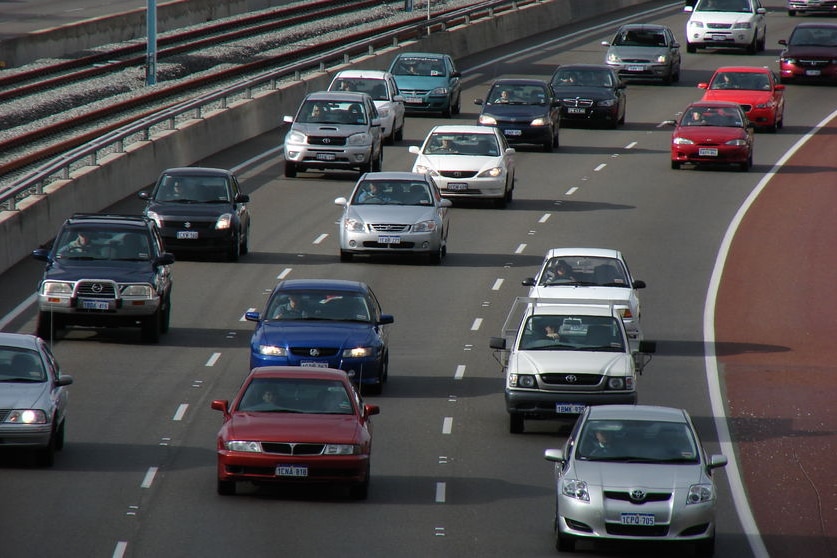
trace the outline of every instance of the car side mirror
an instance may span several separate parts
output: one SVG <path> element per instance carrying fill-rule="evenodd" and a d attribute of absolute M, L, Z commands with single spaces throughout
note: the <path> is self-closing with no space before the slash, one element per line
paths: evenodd
<path fill-rule="evenodd" d="M 378 325 L 383 325 L 390 324 L 394 323 L 394 316 L 389 314 L 381 314 L 380 318 L 378 322 Z"/>
<path fill-rule="evenodd" d="M 286 123 L 293 123 L 294 119 L 294 117 L 289 115 L 285 115 L 282 120 Z"/>
<path fill-rule="evenodd" d="M 671 49 L 679 49 L 681 45 L 677 42 L 673 42 L 671 46 Z"/>
<path fill-rule="evenodd" d="M 378 405 L 368 404 L 363 404 L 363 411 L 364 417 L 367 417 L 380 414 L 380 408 Z"/>
<path fill-rule="evenodd" d="M 155 259 L 154 263 L 155 267 L 162 266 L 170 265 L 174 263 L 175 259 L 174 254 L 169 252 L 165 252 Z"/>
<path fill-rule="evenodd" d="M 603 41 L 602 40 L 601 45 L 607 47 L 611 46 L 611 43 L 607 41 Z"/>
<path fill-rule="evenodd" d="M 439 202 L 439 206 L 444 208 L 453 207 L 453 203 L 450 199 L 444 198 Z"/>
<path fill-rule="evenodd" d="M 234 202 L 237 203 L 249 203 L 250 199 L 249 195 L 240 193 L 235 196 Z"/>
<path fill-rule="evenodd" d="M 147 191 L 141 191 L 137 193 L 138 198 L 142 199 L 147 200 L 150 198 L 150 193 Z"/>
<path fill-rule="evenodd" d="M 779 45 L 787 46 L 788 44 L 787 40 L 783 39 L 781 39 L 777 41 Z"/>
<path fill-rule="evenodd" d="M 371 121 L 371 126 L 374 127 L 379 127 L 381 126 L 381 122 L 380 118 L 373 118 Z"/>
<path fill-rule="evenodd" d="M 564 458 L 563 451 L 560 449 L 546 449 L 544 452 L 544 458 L 548 461 L 559 463 L 564 463 L 565 459 Z"/>
<path fill-rule="evenodd" d="M 412 154 L 420 154 L 420 148 L 421 147 L 412 145 L 408 147 L 408 152 Z"/>
<path fill-rule="evenodd" d="M 688 5 L 684 7 L 684 12 L 690 13 L 693 12 L 693 7 Z"/>
<path fill-rule="evenodd" d="M 248 321 L 259 322 L 261 319 L 260 313 L 256 311 L 247 311 L 245 314 L 245 320 Z"/>
<path fill-rule="evenodd" d="M 474 104 L 480 106 L 484 104 L 484 100 L 479 98 L 474 100 Z"/>
<path fill-rule="evenodd" d="M 403 95 L 397 94 L 392 97 L 393 102 L 398 102 L 402 103 L 404 102 L 404 98 Z"/>
<path fill-rule="evenodd" d="M 506 350 L 506 342 L 505 338 L 501 337 L 491 337 L 489 343 L 490 348 L 498 350 Z"/>
<path fill-rule="evenodd" d="M 228 404 L 229 406 L 228 400 L 213 400 L 211 403 L 211 408 L 223 412 L 226 416 L 228 413 Z"/>
<path fill-rule="evenodd" d="M 450 74 L 451 78 L 460 78 L 461 76 L 461 72 L 457 71 L 455 71 Z"/>
<path fill-rule="evenodd" d="M 37 249 L 32 252 L 32 256 L 34 259 L 48 263 L 51 263 L 50 250 L 46 249 Z"/>
<path fill-rule="evenodd" d="M 646 288 L 646 283 L 642 280 L 634 280 L 631 286 L 635 289 L 641 289 Z"/>
<path fill-rule="evenodd" d="M 535 278 L 533 277 L 526 277 L 521 283 L 522 286 L 534 286 L 535 284 Z"/>
<path fill-rule="evenodd" d="M 344 206 L 346 206 L 348 202 L 346 197 L 339 197 L 334 200 L 335 205 Z"/>

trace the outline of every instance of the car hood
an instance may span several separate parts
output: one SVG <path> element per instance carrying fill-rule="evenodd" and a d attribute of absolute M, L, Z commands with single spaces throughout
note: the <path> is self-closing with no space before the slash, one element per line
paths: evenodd
<path fill-rule="evenodd" d="M 659 56 L 668 55 L 670 50 L 666 47 L 650 47 L 628 46 L 616 46 L 608 48 L 608 54 L 614 54 L 621 59 L 633 59 L 650 60 L 654 61 Z"/>
<path fill-rule="evenodd" d="M 664 491 L 672 490 L 678 488 L 687 490 L 690 485 L 700 482 L 701 478 L 700 464 L 662 464 L 583 461 L 575 460 L 574 465 L 576 478 L 583 479 L 591 485 L 612 489 L 623 489 L 627 491 L 636 488 L 643 488 L 647 490 Z"/>
<path fill-rule="evenodd" d="M 751 13 L 725 12 L 720 12 L 702 11 L 700 12 L 694 12 L 689 21 L 695 21 L 732 24 L 752 21 L 755 19 L 755 15 Z"/>
<path fill-rule="evenodd" d="M 535 118 L 548 115 L 548 107 L 545 105 L 534 105 L 530 104 L 526 105 L 506 104 L 499 103 L 495 104 L 488 104 L 483 107 L 482 114 L 498 117 L 508 120 L 513 120 L 530 121 Z"/>
<path fill-rule="evenodd" d="M 793 45 L 786 48 L 781 54 L 782 57 L 791 57 L 796 58 L 800 57 L 805 58 L 809 58 L 830 59 L 837 58 L 837 49 L 833 46 L 795 46 Z"/>
<path fill-rule="evenodd" d="M 154 283 L 155 272 L 150 261 L 77 260 L 59 259 L 47 268 L 43 279 L 66 281 L 73 281 L 81 279 L 90 279 L 111 280 L 124 283 L 136 283 L 141 282 Z"/>
<path fill-rule="evenodd" d="M 45 408 L 43 404 L 48 400 L 47 395 L 49 384 L 48 382 L 5 382 L 0 385 L 0 408 L 7 409 Z"/>
<path fill-rule="evenodd" d="M 597 100 L 610 99 L 615 97 L 614 91 L 609 88 L 603 87 L 569 86 L 571 87 L 555 87 L 555 95 L 557 99 L 572 98 L 587 98 Z"/>
<path fill-rule="evenodd" d="M 631 372 L 632 357 L 627 353 L 619 352 L 558 350 L 548 351 L 522 350 L 512 352 L 508 368 L 522 374 L 564 373 L 569 372 L 577 374 L 598 374 L 610 376 L 622 376 Z"/>
<path fill-rule="evenodd" d="M 292 131 L 297 131 L 308 135 L 338 137 L 344 137 L 358 133 L 369 132 L 369 126 L 365 124 L 351 124 L 301 123 L 295 122 L 292 127 Z"/>
<path fill-rule="evenodd" d="M 222 431 L 222 438 L 229 440 L 253 440 L 279 442 L 338 443 L 357 443 L 360 439 L 360 428 L 356 415 L 301 414 L 297 413 L 241 412 L 234 412 L 230 421 L 225 424 Z"/>
<path fill-rule="evenodd" d="M 740 104 L 749 104 L 753 105 L 770 102 L 774 94 L 770 91 L 752 90 L 715 90 L 706 90 L 702 99 L 708 101 L 723 101 L 734 102 Z"/>
<path fill-rule="evenodd" d="M 338 322 L 329 320 L 286 320 L 284 321 L 266 321 L 262 322 L 256 333 L 256 337 L 261 343 L 289 347 L 316 347 L 329 346 L 341 348 L 366 344 L 370 343 L 371 333 L 371 323 Z"/>
<path fill-rule="evenodd" d="M 492 156 L 460 155 L 426 155 L 422 154 L 416 163 L 425 164 L 435 169 L 455 170 L 480 172 L 498 166 L 503 166 L 501 158 Z"/>
<path fill-rule="evenodd" d="M 351 206 L 346 213 L 347 218 L 357 218 L 368 223 L 378 223 L 382 222 L 410 224 L 422 221 L 434 219 L 435 211 L 434 206 L 410 206 L 388 205 L 363 205 L 361 206 Z"/>
<path fill-rule="evenodd" d="M 711 126 L 684 126 L 678 128 L 675 134 L 678 137 L 689 139 L 697 143 L 703 142 L 722 143 L 737 138 L 745 138 L 747 135 L 742 128 L 733 127 Z"/>
<path fill-rule="evenodd" d="M 201 203 L 163 202 L 151 201 L 146 207 L 146 211 L 152 211 L 162 216 L 173 217 L 217 217 L 225 213 L 233 212 L 231 202 Z"/>
<path fill-rule="evenodd" d="M 437 87 L 449 87 L 450 79 L 446 76 L 422 76 L 400 75 L 395 76 L 396 83 L 399 89 L 406 90 L 431 90 Z"/>

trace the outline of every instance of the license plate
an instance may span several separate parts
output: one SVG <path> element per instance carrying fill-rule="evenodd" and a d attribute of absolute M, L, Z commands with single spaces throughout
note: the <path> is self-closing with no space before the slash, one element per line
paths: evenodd
<path fill-rule="evenodd" d="M 447 190 L 454 191 L 463 191 L 468 189 L 468 184 L 466 183 L 449 183 L 447 186 Z"/>
<path fill-rule="evenodd" d="M 107 310 L 111 307 L 108 301 L 90 300 L 80 300 L 82 309 Z"/>
<path fill-rule="evenodd" d="M 556 403 L 555 411 L 559 414 L 580 414 L 584 412 L 586 406 L 581 404 L 570 404 Z"/>
<path fill-rule="evenodd" d="M 328 362 L 310 361 L 301 361 L 300 364 L 301 367 L 324 368 L 328 368 Z"/>
<path fill-rule="evenodd" d="M 378 236 L 378 244 L 400 244 L 401 240 L 399 236 Z"/>
<path fill-rule="evenodd" d="M 423 99 L 419 97 L 416 97 L 408 96 L 404 98 L 405 103 L 412 104 L 421 104 L 423 101 Z"/>
<path fill-rule="evenodd" d="M 728 40 L 728 37 L 724 35 L 712 35 L 711 38 L 711 40 L 716 41 L 724 41 Z"/>
<path fill-rule="evenodd" d="M 627 67 L 627 71 L 634 72 L 641 72 L 645 70 L 644 66 L 638 65 L 630 65 Z"/>
<path fill-rule="evenodd" d="M 806 76 L 820 76 L 821 74 L 821 70 L 806 70 L 805 73 Z"/>
<path fill-rule="evenodd" d="M 649 526 L 655 526 L 655 518 L 653 514 L 631 513 L 621 513 L 620 516 L 621 520 L 621 524 L 626 525 Z"/>
<path fill-rule="evenodd" d="M 716 148 L 699 148 L 698 152 L 699 156 L 714 157 L 718 155 L 718 149 Z"/>
<path fill-rule="evenodd" d="M 190 239 L 188 240 L 194 239 L 198 239 L 199 235 L 198 231 L 178 231 L 176 234 L 176 238 L 179 240 Z"/>
<path fill-rule="evenodd" d="M 504 134 L 508 136 L 520 136 L 522 135 L 522 131 L 517 129 L 506 129 L 508 130 L 504 130 Z"/>
<path fill-rule="evenodd" d="M 334 161 L 336 158 L 335 154 L 331 153 L 317 153 L 316 155 L 316 159 L 318 160 L 329 161 Z"/>
<path fill-rule="evenodd" d="M 567 110 L 569 114 L 585 114 L 586 110 L 583 108 L 573 107 L 569 107 Z"/>
<path fill-rule="evenodd" d="M 276 468 L 275 473 L 277 476 L 290 477 L 308 477 L 308 470 L 307 466 L 287 465 L 279 465 Z"/>

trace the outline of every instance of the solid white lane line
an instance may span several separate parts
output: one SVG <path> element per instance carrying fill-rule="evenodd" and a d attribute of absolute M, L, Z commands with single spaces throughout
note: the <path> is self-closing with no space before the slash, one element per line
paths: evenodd
<path fill-rule="evenodd" d="M 473 323 L 471 327 L 472 332 L 473 331 L 478 331 L 480 328 L 482 324 L 483 319 L 481 318 L 476 318 Z"/>
<path fill-rule="evenodd" d="M 127 549 L 127 541 L 119 541 L 116 546 L 112 555 L 112 558 L 123 558 Z"/>
<path fill-rule="evenodd" d="M 180 404 L 176 412 L 173 417 L 172 421 L 181 421 L 186 412 L 189 406 L 189 404 Z"/>
<path fill-rule="evenodd" d="M 523 243 L 516 248 L 514 252 L 515 254 L 519 254 L 526 250 L 527 244 Z"/>
<path fill-rule="evenodd" d="M 141 484 L 141 488 L 150 488 L 158 471 L 158 467 L 149 467 L 145 476 Z"/>
<path fill-rule="evenodd" d="M 501 287 L 504 281 L 504 279 L 500 278 L 498 278 L 494 283 L 491 289 L 494 291 L 498 291 Z"/>
<path fill-rule="evenodd" d="M 446 494 L 445 496 L 446 488 L 446 482 L 437 482 L 436 485 L 435 503 L 445 503 Z"/>
<path fill-rule="evenodd" d="M 455 372 L 454 379 L 459 380 L 461 380 L 464 376 L 464 374 L 466 369 L 466 365 L 458 365 Z"/>
<path fill-rule="evenodd" d="M 329 236 L 327 233 L 324 233 L 319 236 L 314 240 L 313 244 L 319 244 Z"/>
<path fill-rule="evenodd" d="M 219 359 L 222 353 L 218 352 L 214 352 L 210 357 L 205 364 L 206 367 L 211 367 L 215 365 Z"/>
<path fill-rule="evenodd" d="M 37 301 L 38 294 L 37 292 L 32 294 L 17 306 L 8 314 L 0 320 L 0 330 L 4 329 L 9 323 L 23 313 L 31 305 Z"/>
<path fill-rule="evenodd" d="M 637 145 L 637 143 L 638 142 L 634 141 L 625 146 L 625 149 L 631 149 Z"/>
<path fill-rule="evenodd" d="M 453 418 L 451 417 L 445 417 L 443 421 L 442 433 L 447 435 L 452 433 Z"/>

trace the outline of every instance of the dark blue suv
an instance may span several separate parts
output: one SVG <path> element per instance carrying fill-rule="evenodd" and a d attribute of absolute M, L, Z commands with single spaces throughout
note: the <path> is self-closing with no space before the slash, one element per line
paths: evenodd
<path fill-rule="evenodd" d="M 380 393 L 388 373 L 388 332 L 385 325 L 394 323 L 393 315 L 382 314 L 379 302 L 369 286 L 361 282 L 342 280 L 300 279 L 281 281 L 271 293 L 264 312 L 246 312 L 246 320 L 258 322 L 251 340 L 250 367 L 277 366 L 325 367 L 344 370 L 354 383 L 368 387 L 373 393 Z"/>

